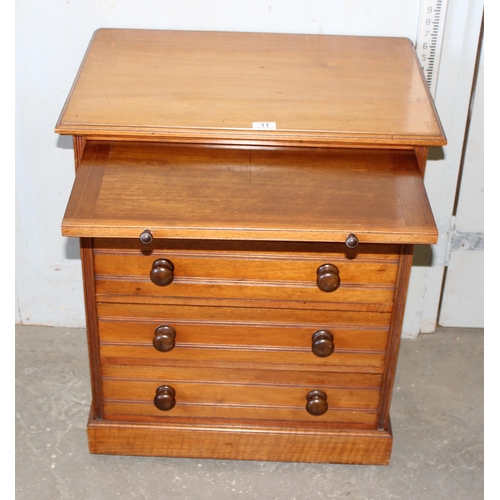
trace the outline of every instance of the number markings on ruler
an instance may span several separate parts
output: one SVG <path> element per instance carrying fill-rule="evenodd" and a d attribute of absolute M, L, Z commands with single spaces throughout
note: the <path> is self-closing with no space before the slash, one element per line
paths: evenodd
<path fill-rule="evenodd" d="M 437 81 L 437 73 L 439 64 L 447 3 L 447 0 L 422 0 L 420 24 L 416 47 L 417 54 L 428 86 L 433 97 L 435 96 L 436 85 Z"/>

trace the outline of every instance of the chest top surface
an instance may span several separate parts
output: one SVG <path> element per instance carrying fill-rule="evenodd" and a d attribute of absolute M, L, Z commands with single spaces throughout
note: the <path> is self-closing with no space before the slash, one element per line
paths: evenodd
<path fill-rule="evenodd" d="M 446 144 L 446 139 L 424 80 L 410 40 L 399 38 L 253 33 L 101 29 L 95 32 L 56 127 L 56 133 L 101 138 L 126 137 L 195 142 L 242 142 L 251 144 L 326 145 L 333 144 L 435 146 Z M 256 129 L 253 122 L 270 124 L 267 129 Z"/>

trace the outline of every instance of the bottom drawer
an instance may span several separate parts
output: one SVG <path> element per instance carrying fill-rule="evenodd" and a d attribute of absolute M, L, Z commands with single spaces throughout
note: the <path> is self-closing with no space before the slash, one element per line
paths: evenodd
<path fill-rule="evenodd" d="M 380 395 L 381 376 L 377 374 L 291 372 L 287 371 L 149 367 L 141 366 L 103 365 L 104 417 L 110 420 L 162 421 L 188 418 L 193 419 L 230 419 L 345 423 L 370 427 L 375 426 Z"/>

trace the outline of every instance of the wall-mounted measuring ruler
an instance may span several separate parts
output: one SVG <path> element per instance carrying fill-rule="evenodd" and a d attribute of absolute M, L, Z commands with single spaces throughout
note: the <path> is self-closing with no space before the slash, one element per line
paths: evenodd
<path fill-rule="evenodd" d="M 442 42 L 447 5 L 447 0 L 422 0 L 421 5 L 421 13 L 416 47 L 416 51 L 425 76 L 426 81 L 432 96 L 435 97 L 436 84 L 442 45 Z"/>

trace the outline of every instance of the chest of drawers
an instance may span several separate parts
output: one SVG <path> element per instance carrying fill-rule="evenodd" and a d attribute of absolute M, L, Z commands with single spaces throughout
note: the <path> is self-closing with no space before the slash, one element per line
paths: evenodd
<path fill-rule="evenodd" d="M 446 142 L 410 42 L 404 39 L 266 34 L 185 32 L 104 29 L 96 31 L 55 130 L 74 137 L 76 177 L 62 225 L 64 236 L 80 237 L 92 386 L 92 406 L 88 425 L 89 449 L 94 453 L 286 461 L 388 464 L 392 446 L 389 410 L 414 243 L 435 243 L 437 232 L 422 180 L 428 147 Z"/>

